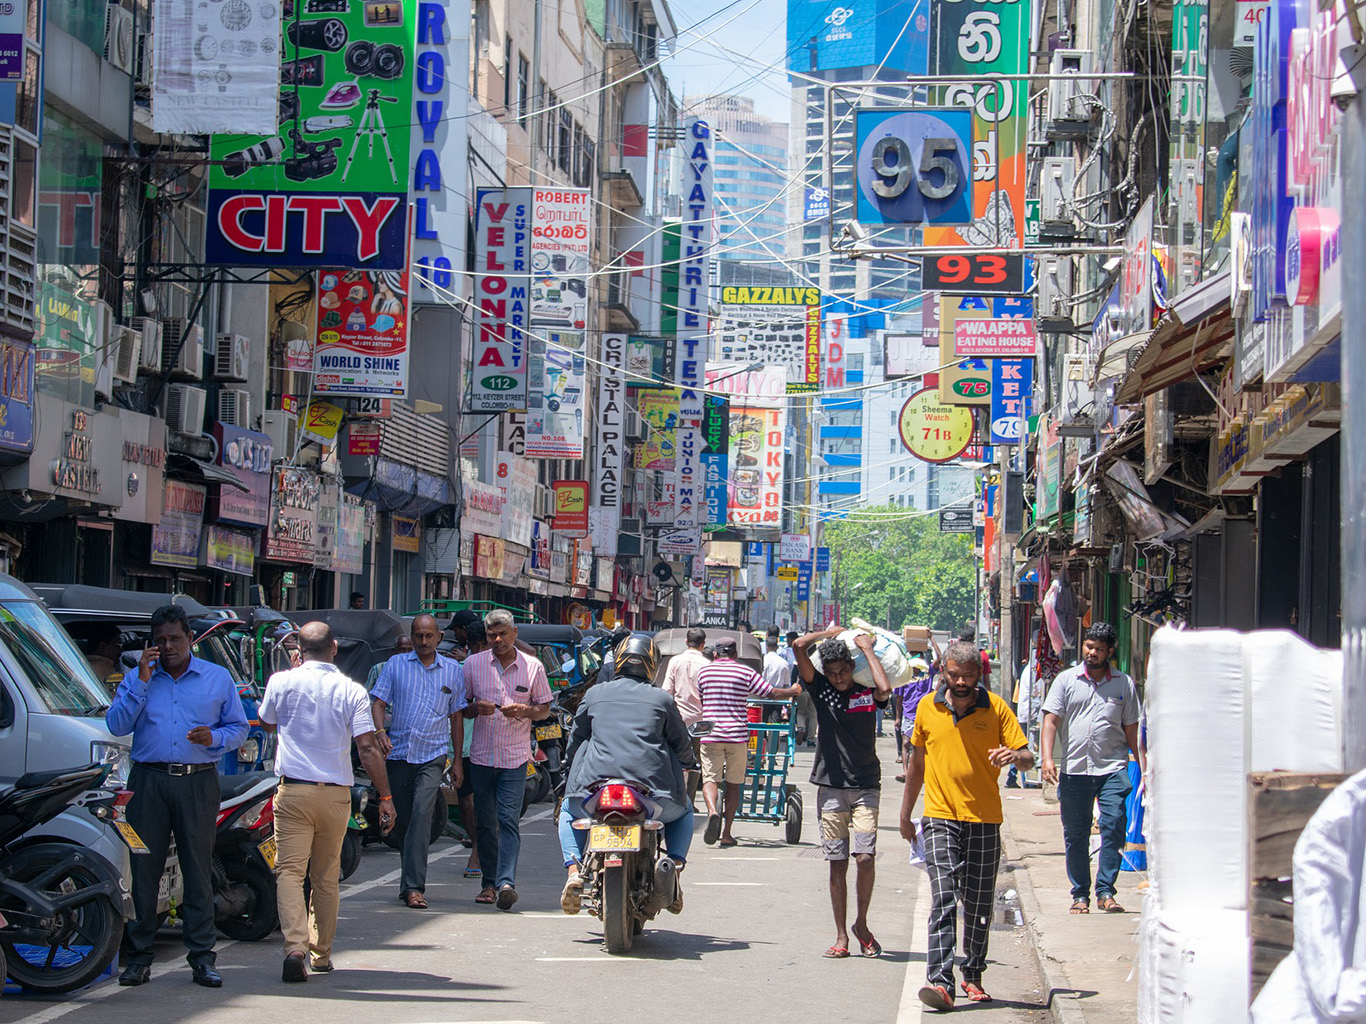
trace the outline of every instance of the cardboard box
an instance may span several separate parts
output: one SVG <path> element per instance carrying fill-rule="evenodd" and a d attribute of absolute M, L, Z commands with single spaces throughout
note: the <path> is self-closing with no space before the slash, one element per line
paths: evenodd
<path fill-rule="evenodd" d="M 913 653 L 929 651 L 931 632 L 931 628 L 922 626 L 903 626 L 903 637 L 908 651 Z"/>

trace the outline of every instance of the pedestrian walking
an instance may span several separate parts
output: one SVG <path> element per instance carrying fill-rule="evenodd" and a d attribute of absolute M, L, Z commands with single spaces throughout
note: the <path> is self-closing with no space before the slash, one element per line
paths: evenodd
<path fill-rule="evenodd" d="M 175 838 L 184 896 L 178 909 L 194 983 L 219 988 L 223 980 L 216 970 L 214 902 L 211 876 L 216 818 L 220 802 L 216 763 L 225 753 L 237 749 L 248 736 L 248 724 L 235 683 L 226 669 L 194 656 L 192 630 L 184 608 L 170 603 L 155 610 L 150 621 L 152 644 L 143 650 L 137 668 L 126 673 L 107 712 L 106 725 L 115 736 L 133 734 L 127 819 L 146 844 L 148 853 L 132 857 L 132 893 L 136 918 L 125 926 L 121 955 L 126 965 L 118 980 L 121 986 L 137 986 L 150 981 L 154 939 L 159 926 L 158 897 L 171 837 Z"/>
<path fill-rule="evenodd" d="M 394 803 L 366 691 L 334 666 L 338 645 L 326 622 L 307 622 L 298 630 L 302 666 L 271 675 L 258 712 L 263 729 L 279 733 L 274 768 L 281 781 L 275 797 L 277 902 L 285 952 L 281 980 L 293 983 L 306 982 L 310 970 L 321 973 L 333 971 L 332 946 L 336 931 L 339 896 L 341 852 L 351 812 L 352 763 L 350 754 L 353 737 L 361 760 L 379 794 L 379 825 L 386 835 L 395 823 Z M 306 902 L 303 887 L 306 874 L 312 891 Z"/>
<path fill-rule="evenodd" d="M 713 723 L 713 730 L 702 738 L 703 790 L 708 816 L 703 838 L 706 844 L 727 848 L 737 845 L 732 829 L 746 772 L 749 729 L 747 701 L 751 696 L 787 699 L 801 692 L 801 685 L 773 688 L 755 671 L 737 660 L 737 641 L 731 637 L 723 636 L 714 641 L 715 660 L 700 670 L 697 681 L 703 709 L 702 718 Z M 720 803 L 720 787 L 725 784 L 724 804 Z"/>
<path fill-rule="evenodd" d="M 957 906 L 963 906 L 962 992 L 973 1002 L 988 1002 L 991 998 L 982 987 L 1001 846 L 1002 803 L 998 783 L 1001 768 L 1014 764 L 1027 770 L 1035 761 L 1010 705 L 981 685 L 981 655 L 974 644 L 962 640 L 951 643 L 943 654 L 940 686 L 920 700 L 910 738 L 911 749 L 900 813 L 900 833 L 910 843 L 917 839 L 913 813 L 923 786 L 925 799 L 921 833 L 932 894 L 928 931 L 927 984 L 918 992 L 922 1003 L 934 1009 L 951 1010 L 954 1004 L 953 963 L 957 937 Z"/>
<path fill-rule="evenodd" d="M 907 762 L 909 758 L 909 738 L 913 731 L 917 708 L 921 699 L 933 689 L 927 665 L 923 658 L 911 658 L 909 663 L 912 675 L 911 680 L 894 690 L 894 695 L 899 696 L 901 710 L 897 722 L 902 742 L 898 757 L 902 770 L 896 777 L 896 782 L 904 782 Z"/>
<path fill-rule="evenodd" d="M 1114 896 L 1127 832 L 1126 801 L 1132 787 L 1128 769 L 1130 751 L 1143 769 L 1145 760 L 1139 742 L 1140 708 L 1132 679 L 1109 665 L 1117 640 L 1114 627 L 1099 621 L 1088 629 L 1082 646 L 1083 662 L 1057 675 L 1044 702 L 1041 741 L 1043 781 L 1057 784 L 1063 826 L 1066 868 L 1071 888 L 1071 914 L 1088 914 L 1091 889 L 1090 840 L 1094 805 L 1099 805 L 1101 846 L 1095 885 L 1098 909 L 1112 914 L 1125 912 Z M 1061 734 L 1063 763 L 1061 774 L 1053 759 L 1055 739 Z"/>
<path fill-rule="evenodd" d="M 671 659 L 660 689 L 674 698 L 685 725 L 690 728 L 703 718 L 703 712 L 697 680 L 701 670 L 711 662 L 703 652 L 706 642 L 706 633 L 702 628 L 692 627 L 685 633 L 686 651 Z M 690 806 L 694 805 L 701 778 L 700 772 L 694 768 L 687 771 L 687 790 Z M 694 766 L 701 763 L 701 739 L 691 736 Z"/>
<path fill-rule="evenodd" d="M 771 687 L 780 688 L 790 685 L 791 681 L 792 665 L 778 651 L 779 636 L 775 629 L 766 634 L 765 648 L 766 652 L 762 664 L 762 675 L 764 679 Z"/>
<path fill-rule="evenodd" d="M 397 817 L 396 827 L 401 838 L 400 900 L 412 909 L 427 909 L 425 893 L 431 824 L 448 762 L 448 751 L 457 754 L 463 747 L 464 718 L 461 713 L 468 703 L 461 664 L 437 652 L 441 631 L 434 616 L 423 613 L 414 618 L 410 629 L 413 651 L 394 655 L 386 662 L 371 693 L 373 724 L 386 765 Z M 449 772 L 457 788 L 464 777 L 461 762 L 452 759 Z M 392 709 L 392 724 L 386 733 L 385 718 Z"/>
<path fill-rule="evenodd" d="M 491 649 L 466 658 L 465 667 L 472 702 L 464 713 L 474 721 L 471 761 L 483 886 L 475 901 L 509 911 L 518 900 L 515 879 L 520 847 L 520 821 L 531 743 L 532 722 L 549 714 L 551 693 L 542 662 L 517 649 L 517 628 L 509 612 L 499 608 L 485 615 L 484 624 Z"/>
<path fill-rule="evenodd" d="M 837 627 L 798 638 L 794 646 L 799 675 L 813 702 L 818 723 L 815 758 L 809 781 L 816 784 L 823 852 L 829 864 L 829 890 L 836 931 L 835 943 L 822 954 L 828 958 L 848 958 L 850 930 L 865 957 L 877 957 L 883 952 L 867 921 L 875 880 L 875 860 L 880 798 L 881 767 L 876 751 L 876 707 L 888 705 L 893 689 L 874 651 L 874 637 L 861 632 L 854 643 L 863 652 L 875 682 L 871 689 L 853 680 L 854 654 L 843 640 L 834 638 L 841 630 Z M 847 929 L 847 873 L 851 854 L 856 864 L 856 913 L 851 929 Z M 816 643 L 822 669 L 816 670 L 807 650 Z"/>
<path fill-rule="evenodd" d="M 461 822 L 470 840 L 470 854 L 462 876 L 467 879 L 482 878 L 482 871 L 479 858 L 478 828 L 475 808 L 471 752 L 474 730 L 472 725 L 464 729 L 464 742 L 461 754 L 463 778 L 456 790 Z M 479 653 L 489 649 L 483 620 L 475 618 L 462 627 L 462 639 L 466 653 L 461 657 L 462 663 L 469 655 Z"/>

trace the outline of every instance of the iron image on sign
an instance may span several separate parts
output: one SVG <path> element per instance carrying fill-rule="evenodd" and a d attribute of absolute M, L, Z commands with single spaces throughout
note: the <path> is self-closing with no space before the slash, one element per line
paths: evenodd
<path fill-rule="evenodd" d="M 954 325 L 954 354 L 958 356 L 1005 357 L 1018 357 L 1033 358 L 1036 352 L 1037 338 L 1033 322 L 1025 319 L 989 319 L 985 320 L 963 320 Z"/>
<path fill-rule="evenodd" d="M 972 218 L 971 114 L 966 110 L 886 110 L 868 109 L 856 113 L 857 220 L 863 223 L 928 224 L 946 226 L 968 224 Z"/>

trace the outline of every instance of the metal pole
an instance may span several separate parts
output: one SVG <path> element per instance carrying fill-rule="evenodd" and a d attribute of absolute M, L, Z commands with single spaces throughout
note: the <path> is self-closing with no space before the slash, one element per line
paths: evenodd
<path fill-rule="evenodd" d="M 1366 443 L 1366 354 L 1360 341 L 1366 333 L 1366 179 L 1360 173 L 1344 173 L 1341 235 L 1343 250 L 1343 307 L 1341 465 L 1342 644 L 1345 657 L 1343 691 L 1343 749 L 1345 770 L 1351 774 L 1366 767 L 1366 590 L 1359 582 L 1366 577 Z M 1342 119 L 1342 169 L 1360 165 L 1366 154 L 1366 102 L 1357 97 Z"/>

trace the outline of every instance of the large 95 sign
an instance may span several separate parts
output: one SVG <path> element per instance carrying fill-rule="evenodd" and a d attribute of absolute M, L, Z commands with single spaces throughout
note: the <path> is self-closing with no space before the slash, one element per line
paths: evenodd
<path fill-rule="evenodd" d="M 972 190 L 970 116 L 965 110 L 918 109 L 894 111 L 871 109 L 858 111 L 856 123 L 857 220 L 861 223 L 959 225 L 971 222 Z"/>

